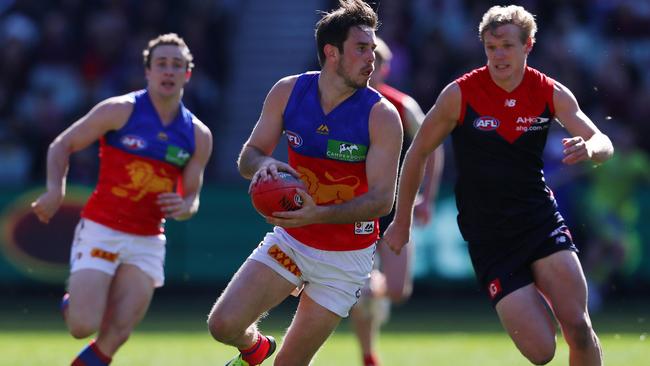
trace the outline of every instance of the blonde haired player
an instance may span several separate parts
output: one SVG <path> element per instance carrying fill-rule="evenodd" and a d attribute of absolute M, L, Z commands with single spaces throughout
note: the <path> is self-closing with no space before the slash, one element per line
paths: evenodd
<path fill-rule="evenodd" d="M 484 15 L 479 26 L 479 34 L 487 59 L 487 65 L 465 74 L 444 88 L 434 106 L 428 113 L 420 130 L 406 156 L 400 178 L 396 214 L 382 240 L 398 253 L 409 240 L 411 213 L 426 157 L 451 134 L 458 173 L 456 188 L 459 227 L 468 245 L 477 280 L 492 303 L 504 327 L 522 354 L 533 364 L 547 364 L 555 356 L 557 320 L 569 347 L 569 364 L 573 366 L 602 365 L 602 351 L 587 309 L 587 289 L 585 279 L 570 232 L 560 214 L 551 190 L 544 181 L 542 155 L 551 123 L 557 119 L 572 137 L 561 140 L 565 164 L 575 164 L 584 161 L 602 163 L 613 155 L 613 144 L 580 109 L 574 95 L 566 87 L 527 64 L 527 58 L 533 47 L 537 28 L 533 15 L 520 6 L 493 6 Z"/>

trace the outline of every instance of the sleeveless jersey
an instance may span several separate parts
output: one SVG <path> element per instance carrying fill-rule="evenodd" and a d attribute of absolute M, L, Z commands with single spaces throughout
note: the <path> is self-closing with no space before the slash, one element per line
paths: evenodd
<path fill-rule="evenodd" d="M 458 221 L 461 232 L 466 241 L 482 241 L 503 238 L 519 238 L 537 229 L 552 231 L 562 219 L 557 210 L 557 205 L 551 191 L 544 181 L 542 155 L 550 125 L 554 117 L 553 91 L 555 81 L 531 67 L 526 68 L 522 82 L 510 93 L 497 86 L 490 77 L 487 67 L 481 67 L 455 80 L 462 92 L 461 114 L 458 124 L 452 133 L 453 149 L 458 172 L 455 190 L 458 210 Z"/>
<path fill-rule="evenodd" d="M 399 114 L 402 125 L 404 131 L 402 148 L 400 162 L 400 167 L 406 152 L 410 146 L 412 141 L 412 137 L 406 132 L 408 131 L 406 109 L 404 103 L 404 99 L 406 98 L 406 94 L 384 83 L 377 88 L 380 94 L 396 107 Z"/>
<path fill-rule="evenodd" d="M 160 193 L 176 191 L 182 194 L 181 179 L 182 170 L 194 152 L 195 144 L 193 114 L 181 104 L 178 115 L 168 126 L 163 125 L 145 89 L 128 94 L 133 101 L 134 106 L 130 117 L 121 129 L 109 132 L 100 138 L 100 163 L 98 183 L 82 212 L 83 217 L 120 231 L 138 235 L 156 235 L 164 232 L 164 216 L 155 200 Z"/>
<path fill-rule="evenodd" d="M 412 142 L 413 137 L 409 135 L 408 131 L 406 109 L 404 102 L 406 95 L 400 91 L 384 83 L 377 88 L 377 89 L 383 97 L 396 107 L 400 117 L 404 133 L 403 135 L 402 148 L 399 163 L 399 170 L 401 173 L 401 167 L 406 153 Z M 389 214 L 382 216 L 379 220 L 380 232 L 383 232 L 393 220 L 395 211 L 395 204 L 394 204 Z"/>
<path fill-rule="evenodd" d="M 381 98 L 377 92 L 369 88 L 363 88 L 358 90 L 329 113 L 325 115 L 320 104 L 318 88 L 319 72 L 308 72 L 299 76 L 293 89 L 284 112 L 284 130 L 288 143 L 288 159 L 291 166 L 298 171 L 310 194 L 318 205 L 340 204 L 368 192 L 365 158 L 370 145 L 369 128 L 369 117 L 371 109 Z M 296 239 L 307 245 L 318 249 L 336 251 L 358 250 L 372 245 L 378 238 L 378 226 L 377 219 L 369 221 L 346 224 L 314 224 L 296 228 L 289 228 L 285 230 Z"/>

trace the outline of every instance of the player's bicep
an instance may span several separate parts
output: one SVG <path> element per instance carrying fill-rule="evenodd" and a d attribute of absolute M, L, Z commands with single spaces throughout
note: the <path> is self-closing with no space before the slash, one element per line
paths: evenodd
<path fill-rule="evenodd" d="M 184 168 L 182 177 L 183 183 L 184 195 L 187 196 L 198 193 L 202 185 L 204 171 L 212 152 L 212 148 L 213 144 L 212 139 L 212 135 L 209 129 L 199 121 L 196 121 L 194 126 L 195 130 L 195 150 L 193 155 Z"/>
<path fill-rule="evenodd" d="M 558 120 L 567 130 L 572 136 L 580 136 L 587 140 L 595 134 L 600 132 L 596 126 L 580 108 L 576 99 L 569 89 L 556 81 L 554 91 L 553 100 L 555 108 L 555 116 Z"/>
<path fill-rule="evenodd" d="M 95 106 L 84 116 L 75 122 L 63 132 L 55 139 L 55 143 L 60 143 L 72 152 L 82 150 L 97 140 L 106 133 L 111 130 L 115 130 L 121 128 L 127 121 L 133 109 L 133 104 L 125 101 L 119 97 L 115 97 L 104 101 Z"/>
<path fill-rule="evenodd" d="M 279 141 L 283 130 L 283 114 L 294 84 L 297 77 L 289 77 L 280 80 L 275 84 L 266 96 L 260 116 L 245 146 L 253 146 L 267 155 L 270 155 Z"/>
<path fill-rule="evenodd" d="M 370 139 L 371 143 L 366 158 L 366 172 L 368 180 L 369 189 L 378 192 L 382 197 L 385 195 L 387 199 L 391 199 L 394 194 L 399 160 L 401 151 L 403 136 L 402 128 L 398 114 L 394 107 L 387 102 L 382 102 L 375 106 L 371 112 L 370 119 Z"/>

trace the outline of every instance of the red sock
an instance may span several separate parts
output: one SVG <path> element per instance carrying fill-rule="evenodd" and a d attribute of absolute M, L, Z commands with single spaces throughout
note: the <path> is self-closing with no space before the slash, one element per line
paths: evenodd
<path fill-rule="evenodd" d="M 106 366 L 110 364 L 112 360 L 110 357 L 106 355 L 99 349 L 95 343 L 95 340 L 92 340 L 78 355 L 72 362 L 71 366 Z"/>
<path fill-rule="evenodd" d="M 257 335 L 257 341 L 253 346 L 249 348 L 244 350 L 240 349 L 242 355 L 242 359 L 247 362 L 251 365 L 258 365 L 262 363 L 266 357 L 270 346 L 270 342 L 265 336 L 258 332 Z"/>
<path fill-rule="evenodd" d="M 363 356 L 363 362 L 364 366 L 380 366 L 380 364 L 377 357 L 373 354 L 368 354 Z"/>

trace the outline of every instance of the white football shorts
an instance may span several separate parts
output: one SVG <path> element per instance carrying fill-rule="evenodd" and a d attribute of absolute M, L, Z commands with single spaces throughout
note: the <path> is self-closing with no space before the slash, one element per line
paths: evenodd
<path fill-rule="evenodd" d="M 101 271 L 113 276 L 118 266 L 123 263 L 136 266 L 153 279 L 155 287 L 161 287 L 164 283 L 164 265 L 166 236 L 162 234 L 149 236 L 135 235 L 116 230 L 90 220 L 82 218 L 76 227 L 74 238 L 71 249 L 70 264 L 70 273 L 83 269 L 93 269 Z"/>
<path fill-rule="evenodd" d="M 275 227 L 273 232 L 268 232 L 260 244 L 248 258 L 265 264 L 292 283 L 299 289 L 303 288 L 306 294 L 318 304 L 344 318 L 348 316 L 350 308 L 358 301 L 363 287 L 373 266 L 376 244 L 371 245 L 367 248 L 349 251 L 327 251 L 310 247 L 298 241 L 291 236 L 281 227 Z"/>

